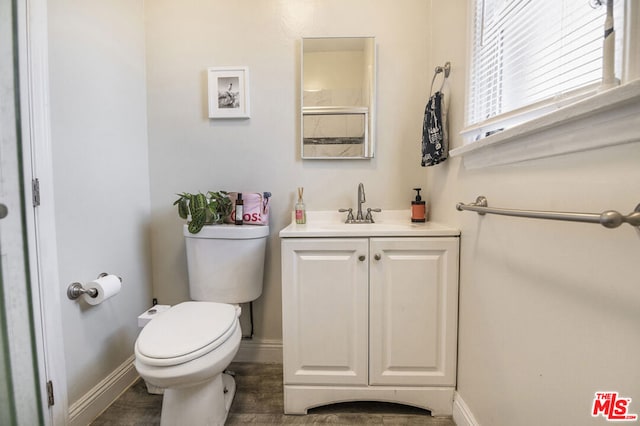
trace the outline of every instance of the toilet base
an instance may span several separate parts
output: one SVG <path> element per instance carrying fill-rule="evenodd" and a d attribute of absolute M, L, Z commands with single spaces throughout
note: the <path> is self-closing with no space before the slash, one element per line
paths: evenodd
<path fill-rule="evenodd" d="M 164 394 L 164 388 L 152 385 L 152 384 L 146 381 L 145 382 L 145 383 L 147 390 L 148 395 L 149 394 L 162 395 Z"/>
<path fill-rule="evenodd" d="M 226 409 L 225 422 L 235 395 L 236 389 L 236 385 L 234 377 L 225 373 L 221 373 L 224 388 L 226 391 L 224 396 L 225 404 L 225 411 Z"/>
<path fill-rule="evenodd" d="M 234 378 L 227 374 L 221 373 L 211 380 L 185 387 L 165 389 L 163 399 L 161 418 L 161 426 L 189 425 L 198 426 L 220 426 L 224 425 L 236 391 L 236 386 Z"/>

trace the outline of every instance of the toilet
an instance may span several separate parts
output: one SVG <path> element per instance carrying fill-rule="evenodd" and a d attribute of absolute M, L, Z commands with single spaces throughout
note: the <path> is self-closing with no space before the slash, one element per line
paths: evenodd
<path fill-rule="evenodd" d="M 266 240 L 269 233 L 269 226 L 249 226 L 221 225 L 205 226 L 198 234 L 190 234 L 185 224 L 183 232 L 185 237 L 188 267 L 190 300 L 175 305 L 146 325 L 139 334 L 135 344 L 135 367 L 142 378 L 149 384 L 164 389 L 161 425 L 224 425 L 235 393 L 235 382 L 232 376 L 224 372 L 238 351 L 242 335 L 239 320 L 241 310 L 238 304 L 252 301 L 259 297 L 262 292 Z"/>

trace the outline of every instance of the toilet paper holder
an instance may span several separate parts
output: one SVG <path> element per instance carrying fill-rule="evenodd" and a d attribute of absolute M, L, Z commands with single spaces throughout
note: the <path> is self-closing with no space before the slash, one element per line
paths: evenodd
<path fill-rule="evenodd" d="M 67 290 L 67 295 L 70 300 L 75 300 L 84 294 L 88 294 L 90 297 L 95 298 L 98 294 L 98 290 L 95 288 L 91 288 L 85 289 L 82 283 L 78 282 L 73 282 L 75 283 L 70 284 Z M 110 274 L 104 272 L 99 274 L 97 278 L 100 279 Z M 122 282 L 122 277 L 117 278 Z"/>

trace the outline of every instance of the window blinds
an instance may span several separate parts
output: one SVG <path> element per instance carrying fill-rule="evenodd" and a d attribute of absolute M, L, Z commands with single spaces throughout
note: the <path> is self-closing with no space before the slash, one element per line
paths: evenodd
<path fill-rule="evenodd" d="M 606 14 L 606 6 L 593 8 L 587 0 L 476 0 L 473 25 L 472 66 L 467 116 L 467 126 L 483 127 L 482 133 L 476 132 L 474 139 L 492 132 L 480 124 L 491 118 L 506 114 L 511 119 L 521 112 L 529 116 L 529 110 L 557 97 L 562 97 L 581 88 L 592 87 L 601 81 L 604 21 Z M 620 29 L 622 5 L 616 9 L 616 26 Z M 505 124 L 494 118 L 493 131 Z"/>

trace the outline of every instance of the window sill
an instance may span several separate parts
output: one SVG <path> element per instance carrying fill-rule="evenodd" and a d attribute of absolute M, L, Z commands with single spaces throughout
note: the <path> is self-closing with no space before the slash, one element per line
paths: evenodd
<path fill-rule="evenodd" d="M 462 157 L 466 170 L 501 165 L 621 144 L 640 141 L 640 80 L 636 80 L 603 92 L 530 121 L 450 151 L 450 157 Z"/>

